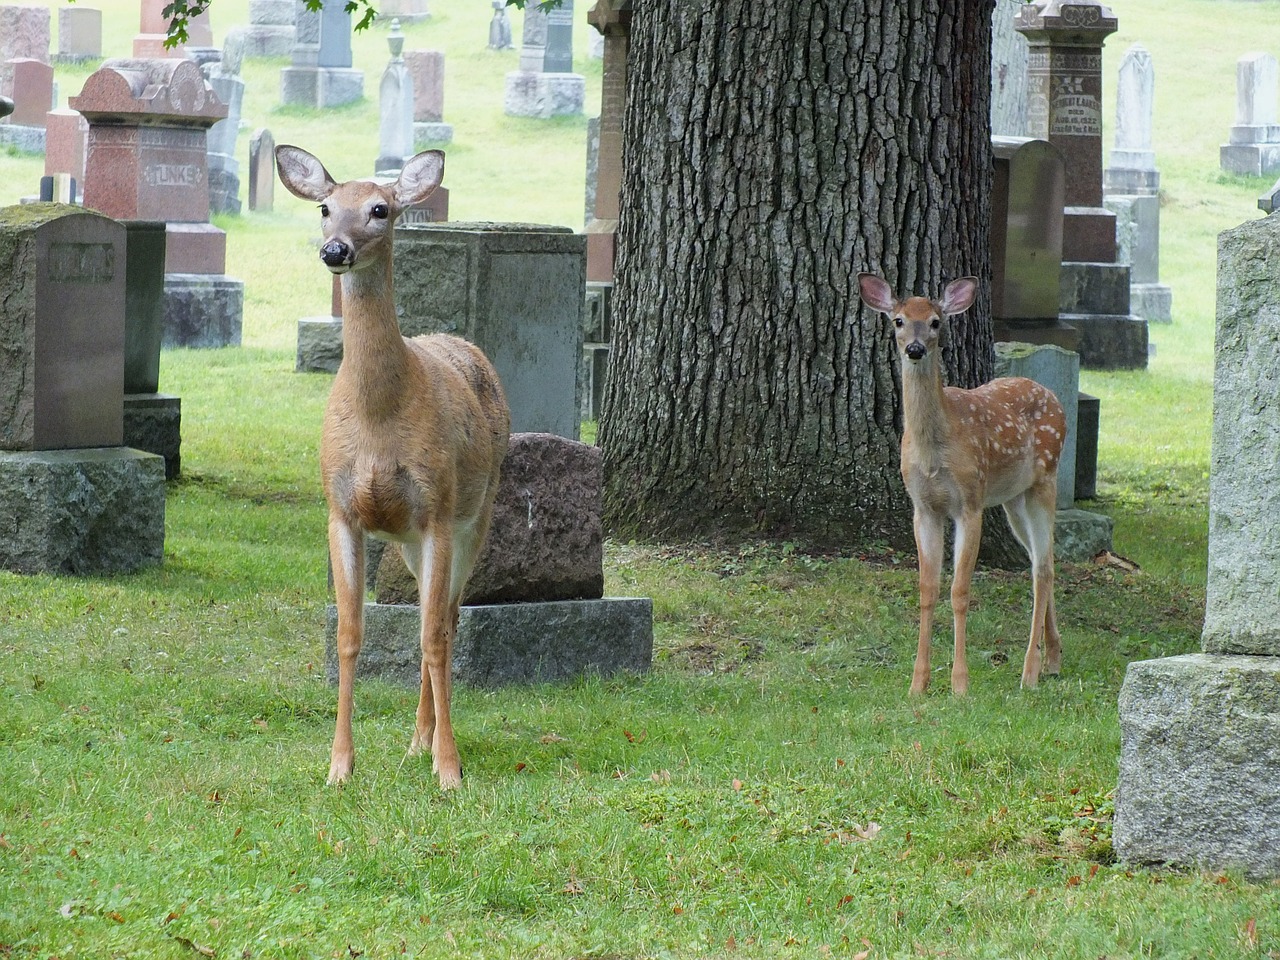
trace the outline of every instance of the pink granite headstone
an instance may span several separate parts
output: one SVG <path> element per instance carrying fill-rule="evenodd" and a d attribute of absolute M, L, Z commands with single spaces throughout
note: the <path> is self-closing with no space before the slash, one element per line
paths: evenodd
<path fill-rule="evenodd" d="M 78 184 L 83 185 L 89 126 L 83 116 L 76 111 L 64 108 L 49 111 L 45 118 L 46 136 L 45 175 L 67 174 L 74 178 Z"/>
<path fill-rule="evenodd" d="M 14 124 L 44 128 L 46 115 L 53 105 L 53 67 L 47 63 L 29 57 L 8 60 L 12 78 L 12 98 L 16 106 L 8 121 Z"/>
<path fill-rule="evenodd" d="M 439 122 L 443 120 L 443 103 L 445 58 L 443 52 L 435 50 L 407 51 L 403 54 L 406 66 L 412 78 L 414 103 L 413 120 L 417 122 Z"/>
<path fill-rule="evenodd" d="M 86 118 L 89 128 L 84 187 L 84 205 L 118 219 L 162 220 L 167 222 L 166 273 L 221 274 L 225 267 L 225 234 L 209 223 L 207 129 L 228 114 L 193 61 L 173 59 L 111 59 L 87 79 L 81 93 L 68 102 Z"/>
<path fill-rule="evenodd" d="M 23 5 L 0 5 L 0 62 L 15 58 L 29 58 L 47 62 L 50 58 L 50 10 L 45 6 Z"/>

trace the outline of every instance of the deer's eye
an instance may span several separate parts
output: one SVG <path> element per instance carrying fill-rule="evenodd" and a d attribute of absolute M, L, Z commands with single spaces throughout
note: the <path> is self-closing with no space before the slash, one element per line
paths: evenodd
<path fill-rule="evenodd" d="M 937 330 L 940 326 L 940 319 L 935 318 L 930 322 L 931 329 Z"/>
<path fill-rule="evenodd" d="M 904 320 L 900 317 L 894 317 L 893 320 L 895 327 L 901 329 L 904 325 Z"/>
<path fill-rule="evenodd" d="M 386 219 L 389 214 L 389 207 L 384 203 L 379 203 L 374 205 L 371 211 L 373 217 L 379 219 Z"/>
<path fill-rule="evenodd" d="M 328 218 L 330 215 L 330 211 L 327 204 L 321 204 L 319 208 L 322 218 Z"/>

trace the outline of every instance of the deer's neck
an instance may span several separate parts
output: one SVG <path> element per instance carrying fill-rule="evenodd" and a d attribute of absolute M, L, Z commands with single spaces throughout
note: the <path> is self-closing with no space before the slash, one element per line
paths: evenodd
<path fill-rule="evenodd" d="M 945 445 L 949 430 L 940 365 L 936 353 L 930 353 L 922 362 L 903 361 L 902 370 L 904 435 L 909 435 L 917 454 L 929 459 Z"/>
<path fill-rule="evenodd" d="M 386 257 L 382 265 L 346 272 L 341 279 L 343 319 L 343 357 L 339 374 L 352 385 L 353 400 L 369 417 L 393 413 L 398 400 L 403 396 L 405 372 L 413 360 L 399 329 L 394 304 L 391 259 Z"/>

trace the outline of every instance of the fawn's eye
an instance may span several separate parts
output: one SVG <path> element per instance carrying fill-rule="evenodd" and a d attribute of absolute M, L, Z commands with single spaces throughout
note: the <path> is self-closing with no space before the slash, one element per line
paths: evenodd
<path fill-rule="evenodd" d="M 902 328 L 904 324 L 903 318 L 899 317 L 894 317 L 893 322 L 896 328 Z"/>
<path fill-rule="evenodd" d="M 319 208 L 322 218 L 327 218 L 331 215 L 327 204 L 321 204 Z"/>
<path fill-rule="evenodd" d="M 389 207 L 384 203 L 379 203 L 374 205 L 371 211 L 373 217 L 379 219 L 386 219 L 389 214 Z"/>
<path fill-rule="evenodd" d="M 940 326 L 940 319 L 935 318 L 930 322 L 931 329 L 937 330 Z"/>

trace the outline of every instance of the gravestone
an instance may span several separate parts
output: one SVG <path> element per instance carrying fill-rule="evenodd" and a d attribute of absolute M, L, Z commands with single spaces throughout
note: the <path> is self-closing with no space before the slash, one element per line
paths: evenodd
<path fill-rule="evenodd" d="M 572 72 L 572 0 L 562 0 L 561 5 L 548 13 L 535 5 L 526 5 L 519 69 L 507 74 L 504 110 L 507 115 L 547 119 L 554 116 L 581 114 L 585 96 L 585 77 Z"/>
<path fill-rule="evenodd" d="M 1027 73 L 1028 45 L 1026 39 L 1014 29 L 1015 20 L 1024 0 L 997 0 L 992 16 L 993 29 L 991 81 L 992 85 L 991 120 L 992 136 L 1023 137 L 1027 136 Z"/>
<path fill-rule="evenodd" d="M 406 160 L 414 154 L 414 90 L 413 81 L 403 55 L 404 38 L 398 21 L 392 21 L 387 43 L 392 56 L 380 80 L 380 107 L 379 154 L 374 165 L 375 176 L 394 178 L 398 176 Z"/>
<path fill-rule="evenodd" d="M 58 61 L 74 63 L 102 58 L 102 10 L 77 5 L 58 8 Z"/>
<path fill-rule="evenodd" d="M 405 55 L 406 65 L 412 78 L 413 94 L 413 140 L 415 149 L 444 145 L 452 142 L 453 126 L 443 121 L 445 58 L 443 51 L 431 50 L 408 51 Z"/>
<path fill-rule="evenodd" d="M 511 25 L 506 10 L 506 0 L 491 0 L 494 13 L 489 25 L 488 48 L 494 50 L 502 50 L 514 48 Z"/>
<path fill-rule="evenodd" d="M 601 497 L 602 463 L 600 449 L 560 437 L 536 433 L 514 433 L 503 465 L 491 528 L 465 592 L 455 645 L 454 676 L 461 682 L 479 686 L 561 680 L 580 676 L 650 669 L 652 653 L 652 605 L 648 599 L 603 597 Z M 420 680 L 420 617 L 416 586 L 395 549 L 387 549 L 376 566 L 375 589 L 378 602 L 365 604 L 365 636 L 357 673 L 415 686 Z M 331 681 L 336 680 L 336 608 L 329 607 L 326 628 L 326 668 Z"/>
<path fill-rule="evenodd" d="M 622 170 L 623 124 L 626 102 L 627 67 L 633 2 L 629 0 L 598 0 L 588 14 L 588 22 L 604 37 L 598 155 L 596 173 L 593 214 L 586 226 L 588 258 L 588 281 L 613 284 L 614 240 L 619 216 Z"/>
<path fill-rule="evenodd" d="M 127 571 L 162 560 L 164 528 L 164 467 L 160 457 L 123 447 L 123 399 L 126 227 L 100 214 L 60 204 L 37 203 L 0 209 L 0 259 L 9 266 L 0 277 L 0 350 L 7 359 L 0 370 L 0 509 L 9 520 L 0 544 L 0 567 L 22 573 L 102 573 Z"/>
<path fill-rule="evenodd" d="M 1273 214 L 1219 235 L 1212 451 L 1210 477 L 1208 572 L 1202 653 L 1130 663 L 1120 695 L 1121 751 L 1113 836 L 1116 854 L 1123 862 L 1171 864 L 1209 871 L 1237 870 L 1252 879 L 1280 879 L 1280 487 L 1273 481 L 1280 456 L 1280 294 L 1272 268 L 1280 256 L 1280 217 Z"/>
<path fill-rule="evenodd" d="M 227 108 L 227 116 L 210 127 L 208 134 L 209 193 L 211 210 L 216 213 L 239 214 L 241 209 L 239 168 L 236 156 L 236 143 L 240 125 L 245 84 L 240 75 L 245 47 L 245 30 L 237 27 L 228 31 L 220 61 L 206 65 L 203 71 L 216 96 Z"/>
<path fill-rule="evenodd" d="M 1280 74 L 1275 56 L 1264 52 L 1254 52 L 1241 57 L 1237 63 L 1237 106 L 1236 123 L 1230 129 L 1228 142 L 1220 147 L 1220 165 L 1223 170 L 1232 173 L 1253 176 L 1266 176 L 1280 171 L 1280 121 L 1277 114 L 1277 91 Z"/>
<path fill-rule="evenodd" d="M 171 47 L 164 45 L 167 39 L 169 20 L 163 12 L 170 0 L 140 0 L 140 32 L 133 38 L 132 55 L 133 59 L 151 59 L 184 58 L 187 54 L 186 45 L 180 44 Z M 188 22 L 188 44 L 194 46 L 205 46 L 211 43 L 211 30 L 209 17 L 206 11 Z"/>
<path fill-rule="evenodd" d="M 295 0 L 249 0 L 249 22 L 245 37 L 245 56 L 252 58 L 283 57 L 290 55 L 295 45 Z"/>
<path fill-rule="evenodd" d="M 340 276 L 335 275 L 331 278 L 330 301 L 330 314 L 306 317 L 299 319 L 295 364 L 295 372 L 336 373 L 341 363 L 343 355 L 342 326 L 342 302 Z"/>
<path fill-rule="evenodd" d="M 6 118 L 0 119 L 0 145 L 9 145 L 24 153 L 43 153 L 46 145 L 46 116 L 54 102 L 53 68 L 49 63 L 31 58 L 13 58 L 2 65 L 8 72 L 8 94 L 15 104 L 14 111 Z"/>
<path fill-rule="evenodd" d="M 1121 63 L 1117 97 L 1115 145 L 1110 155 L 1110 164 L 1104 172 L 1104 204 L 1116 217 L 1118 261 L 1130 264 L 1130 311 L 1148 322 L 1171 322 L 1172 288 L 1159 282 L 1159 176 L 1152 147 L 1152 118 L 1154 102 L 1154 70 L 1149 52 L 1138 43 L 1126 51 Z"/>
<path fill-rule="evenodd" d="M 578 374 L 582 350 L 585 271 L 585 237 L 566 228 L 530 224 L 432 223 L 396 225 L 394 237 L 394 279 L 400 328 L 406 336 L 435 332 L 454 333 L 478 345 L 488 356 L 500 376 L 510 406 L 513 431 L 550 433 L 577 440 L 579 425 Z"/>
<path fill-rule="evenodd" d="M 429 8 L 428 0 L 383 0 L 378 5 L 378 20 L 374 23 L 379 23 L 385 20 L 398 20 L 403 24 L 419 23 L 430 19 L 431 15 Z"/>
<path fill-rule="evenodd" d="M 353 68 L 351 49 L 351 14 L 340 4 L 328 4 L 319 11 L 309 11 L 303 0 L 295 0 L 295 42 L 292 50 L 293 64 L 281 70 L 281 101 L 287 105 L 301 105 L 319 108 L 343 105 L 364 99 L 363 72 Z"/>
<path fill-rule="evenodd" d="M 991 221 L 992 297 L 993 332 L 996 340 L 1052 344 L 1074 351 L 1079 343 L 1079 331 L 1059 320 L 1065 171 L 1061 151 L 1046 140 L 994 136 L 991 140 L 994 166 Z"/>
<path fill-rule="evenodd" d="M 275 170 L 274 164 L 275 146 L 274 139 L 270 131 L 264 128 L 260 128 L 252 134 L 249 145 L 249 172 L 248 205 L 250 211 L 271 212 L 273 208 L 274 196 Z"/>
<path fill-rule="evenodd" d="M 243 310 L 243 282 L 225 276 L 226 234 L 209 222 L 207 129 L 227 114 L 193 61 L 182 59 L 108 60 L 87 79 L 81 93 L 69 102 L 90 124 L 84 193 L 85 206 L 118 218 L 166 221 L 166 346 L 208 346 L 239 344 Z"/>
<path fill-rule="evenodd" d="M 1280 206 L 1280 179 L 1274 184 L 1258 198 L 1258 208 L 1268 214 L 1275 212 Z"/>
<path fill-rule="evenodd" d="M 1119 26 L 1109 7 L 1098 0 L 1033 0 L 1021 8 L 1014 28 L 1028 39 L 1028 136 L 1049 141 L 1062 152 L 1066 179 L 1063 224 L 1063 263 L 1060 279 L 1060 316 L 1081 334 L 1077 348 L 1083 367 L 1098 369 L 1131 369 L 1147 367 L 1148 333 L 1146 321 L 1130 312 L 1128 266 L 1116 262 L 1116 217 L 1103 206 L 1102 149 L 1102 45 Z"/>
<path fill-rule="evenodd" d="M 88 123 L 77 111 L 66 109 L 55 109 L 46 114 L 46 141 L 44 174 L 48 176 L 65 175 L 74 179 L 77 184 L 83 185 L 88 134 Z"/>
<path fill-rule="evenodd" d="M 51 39 L 50 28 L 51 19 L 49 10 L 46 6 L 0 4 L 0 64 L 12 59 L 29 58 L 49 63 Z M 4 72 L 0 69 L 0 96 L 12 97 L 11 89 L 5 86 Z"/>

